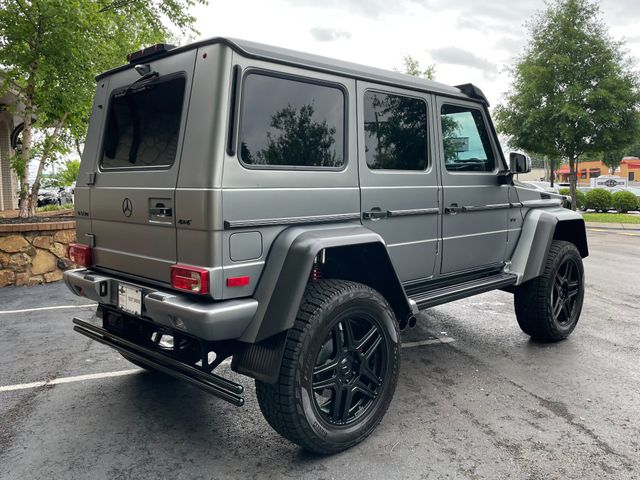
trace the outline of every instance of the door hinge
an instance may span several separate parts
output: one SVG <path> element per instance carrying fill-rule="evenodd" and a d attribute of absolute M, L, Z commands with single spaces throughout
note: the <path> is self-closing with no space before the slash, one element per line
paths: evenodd
<path fill-rule="evenodd" d="M 95 184 L 96 174 L 95 172 L 91 172 L 86 174 L 87 176 L 86 184 L 89 185 L 93 185 Z"/>

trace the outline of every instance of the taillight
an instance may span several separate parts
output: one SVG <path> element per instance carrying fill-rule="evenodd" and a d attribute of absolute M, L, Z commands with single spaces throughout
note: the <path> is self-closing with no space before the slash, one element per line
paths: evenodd
<path fill-rule="evenodd" d="M 70 260 L 74 263 L 78 265 L 83 267 L 87 267 L 91 265 L 91 249 L 88 245 L 73 243 L 68 246 L 68 255 Z"/>
<path fill-rule="evenodd" d="M 182 265 L 175 265 L 171 267 L 171 284 L 173 288 L 184 291 L 200 294 L 207 294 L 209 291 L 209 271 L 205 269 L 201 268 Z"/>

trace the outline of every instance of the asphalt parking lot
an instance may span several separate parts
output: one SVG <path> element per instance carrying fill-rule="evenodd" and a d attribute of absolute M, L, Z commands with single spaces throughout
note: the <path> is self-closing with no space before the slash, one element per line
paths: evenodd
<path fill-rule="evenodd" d="M 640 232 L 589 231 L 591 255 L 586 261 L 587 290 L 582 319 L 570 340 L 549 346 L 533 343 L 518 329 L 509 293 L 492 292 L 426 311 L 426 318 L 405 335 L 401 374 L 395 398 L 383 422 L 367 441 L 342 454 L 326 457 L 309 454 L 278 436 L 263 420 L 253 394 L 252 380 L 234 377 L 246 386 L 246 405 L 239 409 L 187 385 L 158 374 L 142 372 L 113 351 L 71 331 L 71 316 L 89 317 L 93 310 L 59 284 L 23 289 L 0 289 L 0 479 L 61 478 L 172 478 L 176 479 L 259 478 L 310 478 L 575 479 L 636 479 L 640 477 L 640 312 L 638 308 L 640 271 Z M 223 364 L 223 374 L 234 376 Z"/>

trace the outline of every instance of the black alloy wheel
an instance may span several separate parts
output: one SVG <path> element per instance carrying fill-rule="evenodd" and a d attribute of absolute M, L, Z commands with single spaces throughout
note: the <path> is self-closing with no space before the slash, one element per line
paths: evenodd
<path fill-rule="evenodd" d="M 314 403 L 322 418 L 330 424 L 338 426 L 351 424 L 368 411 L 376 401 L 383 384 L 387 367 L 386 360 L 386 348 L 381 330 L 374 319 L 361 317 L 347 317 L 338 320 L 328 334 L 317 355 L 313 372 L 312 389 L 314 393 Z"/>

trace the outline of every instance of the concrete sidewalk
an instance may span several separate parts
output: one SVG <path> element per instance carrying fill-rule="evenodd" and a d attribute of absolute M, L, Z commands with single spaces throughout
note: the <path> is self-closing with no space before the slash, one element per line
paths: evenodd
<path fill-rule="evenodd" d="M 611 223 L 599 222 L 585 222 L 587 228 L 610 229 L 617 230 L 640 231 L 640 224 Z"/>

